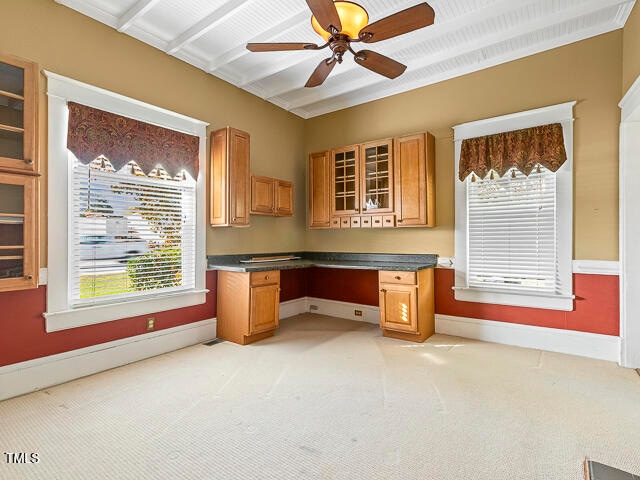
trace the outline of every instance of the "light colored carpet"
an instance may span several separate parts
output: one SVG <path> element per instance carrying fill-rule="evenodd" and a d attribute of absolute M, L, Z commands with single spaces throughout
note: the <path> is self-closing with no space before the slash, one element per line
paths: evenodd
<path fill-rule="evenodd" d="M 453 479 L 458 480 L 543 479 L 582 480 L 585 457 L 634 473 L 640 473 L 640 378 L 635 371 L 608 362 L 437 335 L 419 345 L 383 338 L 377 326 L 306 313 L 283 321 L 276 337 L 245 347 L 226 342 L 211 346 L 198 345 L 0 403 L 0 479 Z M 39 464 L 7 465 L 3 452 L 38 452 Z"/>

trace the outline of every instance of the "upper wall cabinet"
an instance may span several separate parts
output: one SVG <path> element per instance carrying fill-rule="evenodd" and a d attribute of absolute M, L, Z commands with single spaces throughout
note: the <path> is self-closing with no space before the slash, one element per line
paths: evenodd
<path fill-rule="evenodd" d="M 9 56 L 4 54 L 0 54 L 0 170 L 22 173 L 34 173 L 38 171 L 37 102 L 38 88 L 37 80 L 38 69 L 35 63 Z"/>
<path fill-rule="evenodd" d="M 435 226 L 435 168 L 434 164 L 435 152 L 435 143 L 433 135 L 429 133 L 421 133 L 419 134 L 400 137 L 394 140 L 394 156 L 396 219 L 398 226 L 404 227 L 421 226 Z"/>
<path fill-rule="evenodd" d="M 212 226 L 249 226 L 250 204 L 250 137 L 248 133 L 229 127 L 212 132 L 211 137 L 211 157 L 210 174 L 211 178 L 210 205 L 210 222 Z"/>
<path fill-rule="evenodd" d="M 331 203 L 330 199 L 331 193 L 331 175 L 332 164 L 329 151 L 324 151 L 311 154 L 309 160 L 309 224 L 310 228 L 331 228 Z"/>
<path fill-rule="evenodd" d="M 310 156 L 309 185 L 309 208 L 310 228 L 370 228 L 428 226 L 435 226 L 434 137 L 427 132 L 413 135 L 381 140 L 315 153 Z"/>
<path fill-rule="evenodd" d="M 251 174 L 251 214 L 278 216 L 293 216 L 293 184 L 292 182 L 264 176 L 255 175 Z"/>

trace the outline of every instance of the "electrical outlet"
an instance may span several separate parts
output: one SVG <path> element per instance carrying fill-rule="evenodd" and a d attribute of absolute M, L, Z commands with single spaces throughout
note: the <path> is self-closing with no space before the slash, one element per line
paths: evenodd
<path fill-rule="evenodd" d="M 310 305 L 309 308 L 309 310 L 318 310 L 318 306 L 316 305 Z"/>
<path fill-rule="evenodd" d="M 356 309 L 355 311 L 354 309 L 354 315 L 357 316 L 362 316 L 363 314 L 362 310 L 360 310 Z"/>
<path fill-rule="evenodd" d="M 149 317 L 147 320 L 147 331 L 149 331 L 154 330 L 155 326 L 155 318 L 153 317 Z"/>

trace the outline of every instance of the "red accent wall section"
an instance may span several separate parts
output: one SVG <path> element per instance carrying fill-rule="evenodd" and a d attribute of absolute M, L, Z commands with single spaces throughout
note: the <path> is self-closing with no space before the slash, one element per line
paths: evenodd
<path fill-rule="evenodd" d="M 280 301 L 283 302 L 307 296 L 307 286 L 308 268 L 302 268 L 300 269 L 286 269 L 280 271 L 280 286 L 281 290 L 280 295 Z"/>
<path fill-rule="evenodd" d="M 435 269 L 435 313 L 439 314 L 537 326 L 619 336 L 619 277 L 614 275 L 573 274 L 575 300 L 573 311 L 564 311 L 519 307 L 459 301 L 455 300 L 452 288 L 454 284 L 454 269 Z"/>
<path fill-rule="evenodd" d="M 307 296 L 333 300 L 356 303 L 365 305 L 378 306 L 379 301 L 378 288 L 378 273 L 374 270 L 319 268 L 309 268 L 307 280 L 308 287 L 307 292 Z"/>
<path fill-rule="evenodd" d="M 208 271 L 206 277 L 206 286 L 209 290 L 206 303 L 190 307 L 151 314 L 49 333 L 45 332 L 45 320 L 41 313 L 46 312 L 46 287 L 42 286 L 36 289 L 0 293 L 0 366 L 11 364 L 134 336 L 146 333 L 146 319 L 152 315 L 155 319 L 155 330 L 161 330 L 216 317 L 216 304 L 215 300 L 217 275 L 215 271 Z"/>

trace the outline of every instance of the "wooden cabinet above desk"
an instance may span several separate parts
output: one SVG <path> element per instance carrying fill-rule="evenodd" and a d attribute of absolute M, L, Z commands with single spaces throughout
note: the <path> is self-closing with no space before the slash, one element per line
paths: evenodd
<path fill-rule="evenodd" d="M 411 135 L 382 140 L 311 154 L 309 164 L 309 228 L 367 228 L 435 226 L 435 139 L 429 132 Z"/>

